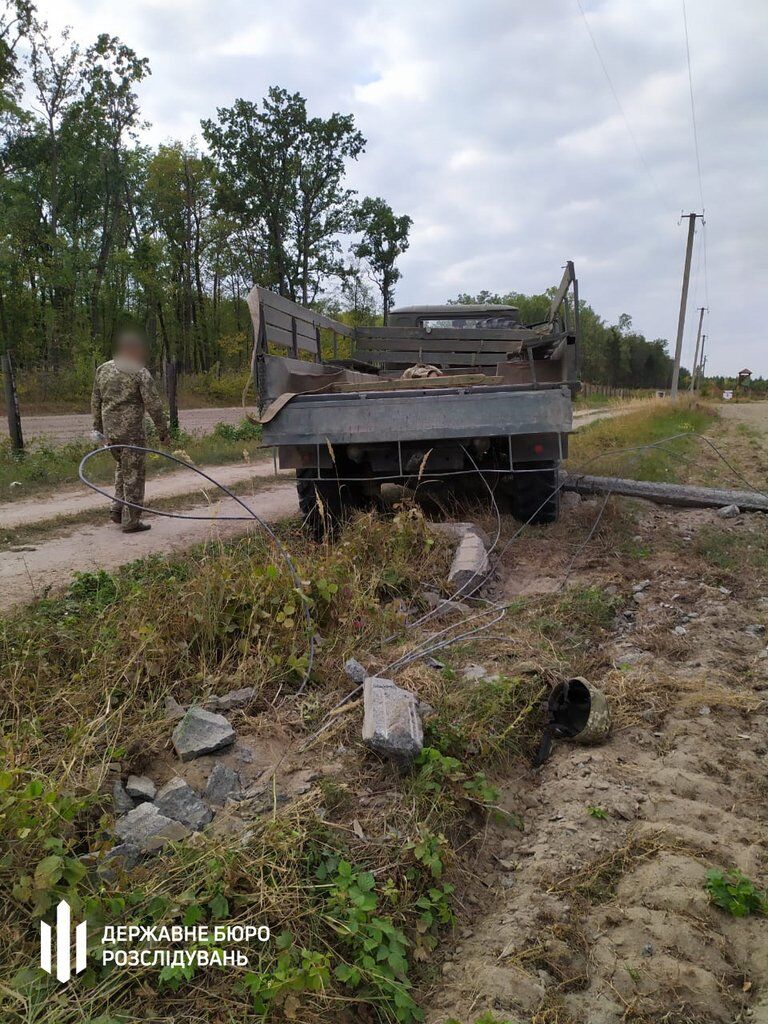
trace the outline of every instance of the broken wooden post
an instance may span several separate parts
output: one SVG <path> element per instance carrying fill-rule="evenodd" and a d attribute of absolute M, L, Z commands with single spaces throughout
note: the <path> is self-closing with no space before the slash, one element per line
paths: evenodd
<path fill-rule="evenodd" d="M 757 492 L 643 481 L 612 477 L 604 477 L 562 473 L 561 478 L 563 490 L 576 492 L 582 495 L 613 494 L 642 499 L 657 503 L 689 508 L 722 508 L 733 504 L 743 511 L 768 512 L 768 496 Z"/>
<path fill-rule="evenodd" d="M 24 446 L 18 397 L 15 385 L 11 352 L 5 352 L 2 356 L 2 367 L 4 379 L 4 387 L 10 438 L 13 449 L 20 452 L 24 451 Z"/>

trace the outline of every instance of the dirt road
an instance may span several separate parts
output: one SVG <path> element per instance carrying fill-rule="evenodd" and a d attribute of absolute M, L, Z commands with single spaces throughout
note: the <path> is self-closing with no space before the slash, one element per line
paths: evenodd
<path fill-rule="evenodd" d="M 11 529 L 101 509 L 106 510 L 106 502 L 103 496 L 80 485 L 74 485 L 45 498 L 33 498 L 0 504 L 0 528 Z M 148 481 L 146 505 L 150 506 L 158 499 L 186 496 L 190 503 L 196 498 L 216 499 L 216 488 L 192 471 L 180 470 L 169 476 Z M 228 488 L 250 480 L 269 478 L 275 474 L 274 465 L 271 460 L 250 464 L 232 464 L 200 468 Z M 111 491 L 110 485 L 104 485 L 106 490 Z"/>
<path fill-rule="evenodd" d="M 131 536 L 124 536 L 116 526 L 107 523 L 75 526 L 68 535 L 26 545 L 0 553 L 0 611 L 34 600 L 49 589 L 54 590 L 66 584 L 74 571 L 109 569 L 157 552 L 177 551 L 213 538 L 232 537 L 250 528 L 248 522 L 206 522 L 152 517 L 152 532 Z M 106 501 L 94 492 L 69 490 L 47 499 L 33 500 L 0 506 L 0 522 L 7 529 L 105 507 Z M 201 492 L 200 479 L 194 474 L 181 471 L 171 477 L 147 483 L 147 502 L 150 506 L 153 498 L 186 495 L 190 500 L 178 511 L 187 515 L 238 515 L 238 507 L 228 499 L 220 503 L 211 495 L 211 504 L 193 500 Z M 298 509 L 294 483 L 286 481 L 246 499 L 264 519 L 276 520 L 296 513 Z M 270 462 L 257 466 L 204 467 L 208 473 L 228 485 L 252 478 L 263 480 L 274 472 Z M 577 428 L 597 419 L 620 414 L 624 409 L 581 410 L 574 416 Z"/>
<path fill-rule="evenodd" d="M 66 584 L 75 571 L 108 570 L 157 552 L 171 552 L 181 550 L 195 543 L 231 537 L 248 529 L 253 520 L 228 522 L 225 517 L 248 514 L 233 500 L 194 505 L 178 510 L 185 515 L 209 515 L 221 517 L 220 521 L 185 521 L 162 517 L 147 517 L 153 527 L 150 533 L 124 535 L 116 525 L 79 525 L 73 533 L 43 543 L 5 552 L 0 555 L 0 609 L 6 609 L 35 599 Z M 243 497 L 268 522 L 292 515 L 298 511 L 295 486 L 290 482 L 259 491 L 255 498 Z"/>
<path fill-rule="evenodd" d="M 22 425 L 25 441 L 43 437 L 59 444 L 88 437 L 92 428 L 92 420 L 90 414 L 66 414 L 60 415 L 22 416 Z M 179 411 L 180 427 L 189 433 L 201 434 L 210 433 L 217 423 L 238 424 L 244 419 L 245 413 L 241 406 L 232 407 L 185 409 Z M 8 434 L 7 421 L 3 418 L 3 436 Z"/>
<path fill-rule="evenodd" d="M 422 996 L 429 1024 L 490 1020 L 521 1024 L 727 1023 L 768 1021 L 768 923 L 763 916 L 735 917 L 713 905 L 707 894 L 708 871 L 738 869 L 762 887 L 766 876 L 765 738 L 768 733 L 768 652 L 765 634 L 768 600 L 761 596 L 768 521 L 760 513 L 723 521 L 714 510 L 675 510 L 617 502 L 615 512 L 600 530 L 593 549 L 580 564 L 576 593 L 605 594 L 615 603 L 602 628 L 591 623 L 589 643 L 580 649 L 544 644 L 534 654 L 540 673 L 548 679 L 583 673 L 606 694 L 614 717 L 614 731 L 606 745 L 584 748 L 561 742 L 541 770 L 524 769 L 501 781 L 501 806 L 522 815 L 525 830 L 490 827 L 471 869 L 480 883 L 468 897 L 467 921 L 446 953 L 439 982 Z M 519 586 L 519 577 L 560 579 L 567 560 L 566 537 L 584 535 L 596 518 L 598 502 L 580 502 L 550 534 L 527 545 L 527 566 L 515 554 L 507 583 Z M 472 649 L 472 659 L 491 675 L 514 676 L 520 641 L 511 641 L 506 649 L 496 641 Z"/>

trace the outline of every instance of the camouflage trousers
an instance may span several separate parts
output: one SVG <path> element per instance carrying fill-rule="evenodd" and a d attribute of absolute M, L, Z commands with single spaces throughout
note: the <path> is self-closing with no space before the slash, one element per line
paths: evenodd
<path fill-rule="evenodd" d="M 122 504 L 119 499 L 138 505 L 144 505 L 145 481 L 145 454 L 131 449 L 114 449 L 111 453 L 117 464 L 115 474 L 114 492 L 115 496 L 111 506 L 112 511 L 122 513 L 121 523 L 123 527 L 133 525 L 141 518 L 140 510 Z M 144 444 L 143 439 L 138 441 L 125 441 L 124 443 Z"/>

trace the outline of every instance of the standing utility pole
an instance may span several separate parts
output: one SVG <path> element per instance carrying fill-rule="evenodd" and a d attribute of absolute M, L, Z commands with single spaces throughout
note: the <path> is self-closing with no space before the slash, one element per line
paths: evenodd
<path fill-rule="evenodd" d="M 699 351 L 701 336 L 703 317 L 705 311 L 705 307 L 699 307 L 700 314 L 697 333 L 695 353 L 691 374 L 691 380 L 689 390 L 693 391 L 695 387 L 695 381 L 699 358 Z"/>
<path fill-rule="evenodd" d="M 670 396 L 673 401 L 677 398 L 680 366 L 686 311 L 690 272 L 696 218 L 704 215 L 690 213 L 686 216 L 689 221 L 686 251 L 683 276 L 674 365 Z"/>
<path fill-rule="evenodd" d="M 702 335 L 701 353 L 700 354 L 699 364 L 696 371 L 696 379 L 698 380 L 703 377 L 704 369 L 706 363 L 706 359 L 704 355 L 704 349 L 707 335 Z"/>

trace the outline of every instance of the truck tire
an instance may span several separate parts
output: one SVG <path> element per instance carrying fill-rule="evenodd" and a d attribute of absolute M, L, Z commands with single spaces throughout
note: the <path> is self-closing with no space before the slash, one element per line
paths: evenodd
<path fill-rule="evenodd" d="M 301 514 L 307 529 L 314 540 L 320 542 L 326 537 L 332 537 L 347 514 L 351 511 L 364 507 L 364 496 L 361 488 L 353 483 L 340 482 L 336 476 L 318 479 L 316 469 L 296 469 L 297 490 Z"/>
<path fill-rule="evenodd" d="M 559 516 L 560 502 L 560 491 L 558 487 L 558 462 L 533 462 L 520 464 L 513 475 L 511 493 L 511 513 L 519 522 L 535 525 L 544 525 L 556 522 Z"/>

